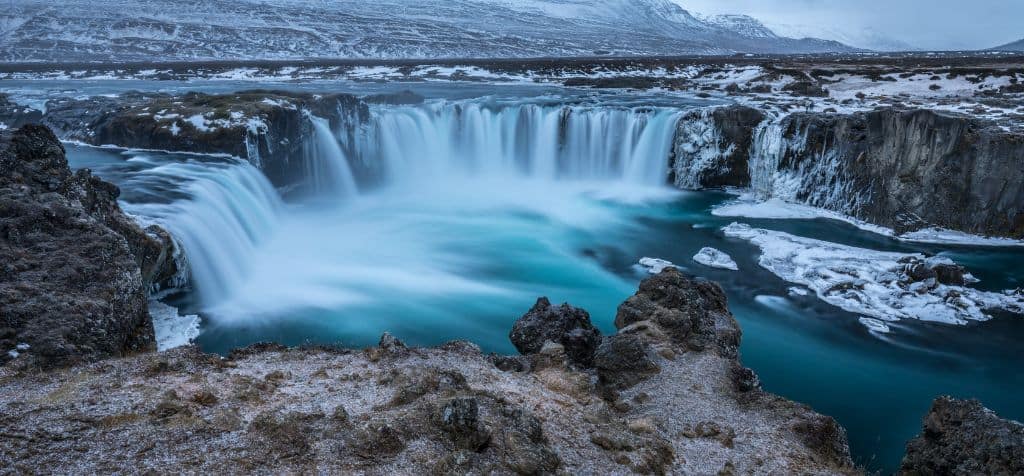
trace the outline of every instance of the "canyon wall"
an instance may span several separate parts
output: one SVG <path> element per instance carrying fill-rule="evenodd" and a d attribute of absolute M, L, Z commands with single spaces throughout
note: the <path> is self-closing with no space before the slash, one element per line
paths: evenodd
<path fill-rule="evenodd" d="M 901 232 L 937 227 L 982 235 L 1024 238 L 1024 183 L 1019 172 L 1024 169 L 1024 136 L 1006 131 L 990 121 L 940 111 L 883 109 L 849 114 L 802 112 L 766 120 L 754 128 L 749 127 L 754 111 L 737 113 L 745 108 L 736 105 L 698 121 L 710 130 L 692 141 L 692 124 L 683 121 L 677 141 L 673 167 L 675 185 L 692 189 L 728 186 L 749 187 L 761 199 L 775 198 L 836 211 Z"/>

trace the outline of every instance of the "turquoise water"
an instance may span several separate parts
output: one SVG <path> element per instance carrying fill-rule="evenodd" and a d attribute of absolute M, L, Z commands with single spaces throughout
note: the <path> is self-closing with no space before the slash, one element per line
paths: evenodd
<path fill-rule="evenodd" d="M 214 268 L 237 268 L 237 277 L 217 282 L 224 293 L 176 293 L 167 301 L 205 318 L 198 344 L 207 351 L 224 353 L 235 347 L 266 340 L 293 345 L 316 343 L 370 346 L 387 330 L 413 345 L 433 345 L 456 339 L 469 339 L 490 352 L 514 353 L 506 335 L 512 324 L 540 295 L 586 308 L 602 331 L 612 332 L 616 306 L 634 292 L 646 272 L 635 265 L 642 256 L 671 260 L 688 272 L 720 282 L 743 329 L 742 360 L 759 373 L 766 389 L 801 402 L 836 418 L 847 428 L 856 461 L 873 471 L 890 472 L 897 467 L 906 441 L 917 433 L 932 398 L 941 394 L 978 398 L 1005 417 L 1024 420 L 1024 404 L 1018 396 L 1024 389 L 1024 321 L 1018 316 L 1000 316 L 988 322 L 959 326 L 912 321 L 894 322 L 892 334 L 877 336 L 858 323 L 858 316 L 823 303 L 813 296 L 789 297 L 789 285 L 757 264 L 759 249 L 744 241 L 726 238 L 719 229 L 735 221 L 801 236 L 877 250 L 942 253 L 969 267 L 983 289 L 1000 290 L 1024 286 L 1024 249 L 907 244 L 831 220 L 760 220 L 711 216 L 711 208 L 733 198 L 717 192 L 686 193 L 648 184 L 603 180 L 556 181 L 496 174 L 466 176 L 370 191 L 351 202 L 339 204 L 314 200 L 274 203 L 280 209 L 265 218 L 266 230 L 256 234 L 244 219 L 240 226 L 251 235 L 251 253 L 231 249 Z M 245 165 L 213 158 L 68 146 L 72 166 L 87 167 L 122 187 L 126 211 L 177 224 L 161 212 L 177 200 L 190 201 L 196 192 L 185 185 L 202 182 L 212 166 L 235 172 Z M 691 257 L 705 245 L 730 253 L 741 272 L 712 269 L 695 263 Z M 245 214 L 251 210 L 236 207 L 210 220 Z M 253 184 L 248 188 L 231 189 L 228 198 L 267 184 Z M 176 208 L 177 214 L 196 209 Z M 204 222 L 195 226 L 222 226 Z"/>

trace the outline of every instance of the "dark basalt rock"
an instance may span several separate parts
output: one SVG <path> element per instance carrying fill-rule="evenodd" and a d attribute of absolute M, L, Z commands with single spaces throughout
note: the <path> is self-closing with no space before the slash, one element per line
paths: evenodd
<path fill-rule="evenodd" d="M 802 97 L 828 97 L 829 93 L 820 85 L 816 83 L 808 81 L 798 81 L 785 85 L 782 90 L 790 93 L 795 96 Z"/>
<path fill-rule="evenodd" d="M 648 376 L 660 370 L 653 350 L 649 344 L 637 335 L 629 334 L 617 334 L 604 338 L 594 357 L 594 363 L 601 383 L 612 388 L 627 388 L 637 384 Z"/>
<path fill-rule="evenodd" d="M 965 474 L 1024 474 L 1024 424 L 1003 419 L 976 400 L 959 400 L 944 396 L 936 399 L 924 420 L 922 433 L 907 443 L 907 451 L 898 474 L 906 475 Z"/>
<path fill-rule="evenodd" d="M 170 264 L 170 237 L 158 230 L 148 234 L 123 214 L 117 203 L 118 188 L 93 176 L 87 169 L 71 173 L 61 144 L 47 127 L 30 125 L 0 133 L 0 264 L 0 328 L 5 328 L 0 358 L 6 361 L 14 345 L 29 344 L 26 360 L 45 366 L 63 365 L 150 350 L 156 345 L 148 309 L 147 290 L 158 279 L 174 273 L 165 269 Z"/>
<path fill-rule="evenodd" d="M 563 346 L 567 357 L 571 363 L 585 367 L 592 366 L 594 352 L 601 340 L 601 332 L 591 324 L 589 315 L 586 311 L 567 304 L 553 306 L 547 298 L 542 297 L 538 299 L 535 305 L 515 323 L 508 337 L 523 356 L 539 353 L 546 342 L 550 341 Z"/>
<path fill-rule="evenodd" d="M 741 332 L 735 319 L 729 310 L 724 292 L 718 284 L 705 280 L 686 277 L 676 268 L 670 267 L 642 282 L 638 292 L 619 306 L 614 325 L 620 330 L 640 322 L 649 321 L 655 324 L 669 337 L 673 344 L 691 350 L 713 349 L 722 357 L 733 358 L 737 356 Z"/>
<path fill-rule="evenodd" d="M 132 92 L 123 94 L 116 98 L 94 97 L 83 99 L 60 99 L 49 101 L 41 122 L 49 126 L 63 139 L 72 139 L 95 145 L 113 145 L 129 148 L 151 149 L 181 152 L 218 153 L 247 158 L 278 187 L 290 187 L 300 183 L 304 177 L 306 139 L 312 134 L 312 127 L 306 113 L 328 119 L 334 129 L 351 129 L 367 120 L 369 113 L 367 104 L 355 96 L 346 94 L 317 95 L 279 91 L 252 90 L 226 94 L 189 93 L 181 96 Z M 188 118 L 199 116 L 210 122 L 211 127 L 197 128 Z M 395 96 L 407 101 L 412 98 L 402 94 Z"/>
<path fill-rule="evenodd" d="M 457 448 L 473 451 L 477 451 L 483 448 L 490 441 L 490 433 L 479 418 L 479 404 L 475 398 L 456 398 L 448 401 L 440 410 L 438 417 L 441 429 L 447 433 Z"/>
<path fill-rule="evenodd" d="M 507 420 L 507 425 L 501 435 L 502 453 L 504 465 L 521 475 L 554 474 L 561 464 L 559 456 L 551 449 L 543 432 L 542 423 L 536 416 L 522 409 L 510 409 L 505 416 Z"/>

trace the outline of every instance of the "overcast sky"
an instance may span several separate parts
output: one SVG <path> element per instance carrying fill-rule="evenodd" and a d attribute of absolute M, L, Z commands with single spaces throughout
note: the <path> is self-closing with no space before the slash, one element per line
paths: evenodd
<path fill-rule="evenodd" d="M 997 46 L 1024 38 L 1024 0 L 674 0 L 686 9 L 703 14 L 742 13 L 758 18 L 768 25 L 798 25 L 823 32 L 840 31 L 854 34 L 868 28 L 918 47 L 928 49 L 979 49 Z"/>

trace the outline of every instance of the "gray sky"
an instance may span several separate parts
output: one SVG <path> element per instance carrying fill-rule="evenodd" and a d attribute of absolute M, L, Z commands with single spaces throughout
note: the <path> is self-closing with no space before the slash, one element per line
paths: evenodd
<path fill-rule="evenodd" d="M 978 49 L 992 47 L 1024 38 L 1024 0 L 751 0 L 674 0 L 686 9 L 702 14 L 741 13 L 751 15 L 771 27 L 779 25 L 800 26 L 793 30 L 832 34 L 827 36 L 859 36 L 866 28 L 924 49 Z"/>

